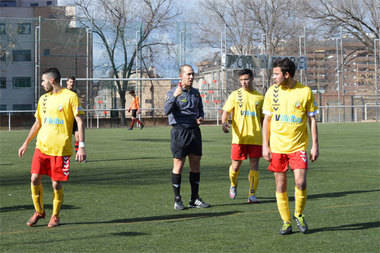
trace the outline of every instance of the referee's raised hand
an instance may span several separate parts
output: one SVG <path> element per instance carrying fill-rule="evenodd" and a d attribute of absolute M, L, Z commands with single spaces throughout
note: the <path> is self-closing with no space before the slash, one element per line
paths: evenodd
<path fill-rule="evenodd" d="M 179 83 L 174 93 L 173 94 L 174 97 L 177 97 L 181 95 L 182 93 L 182 87 L 181 83 Z"/>

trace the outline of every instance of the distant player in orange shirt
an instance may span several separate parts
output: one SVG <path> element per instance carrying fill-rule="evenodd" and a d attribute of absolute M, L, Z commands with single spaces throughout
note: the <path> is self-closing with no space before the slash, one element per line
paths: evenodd
<path fill-rule="evenodd" d="M 129 91 L 129 93 L 133 98 L 133 101 L 132 101 L 128 110 L 128 112 L 131 112 L 132 109 L 132 114 L 131 116 L 132 120 L 130 128 L 127 129 L 129 130 L 133 130 L 134 124 L 137 120 L 138 124 L 140 124 L 140 128 L 143 129 L 144 127 L 144 125 L 136 116 L 141 113 L 139 103 L 139 99 L 136 95 L 134 90 Z"/>

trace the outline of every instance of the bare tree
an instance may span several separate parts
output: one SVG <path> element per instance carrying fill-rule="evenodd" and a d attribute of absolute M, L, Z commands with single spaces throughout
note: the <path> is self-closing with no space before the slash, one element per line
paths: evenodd
<path fill-rule="evenodd" d="M 295 55 L 298 44 L 298 37 L 304 33 L 303 22 L 303 16 L 300 12 L 300 1 L 282 0 L 227 0 L 223 1 L 219 0 L 204 0 L 202 4 L 205 19 L 198 21 L 199 27 L 204 34 L 204 42 L 215 46 L 219 41 L 220 33 L 225 32 L 226 41 L 228 45 L 227 49 L 230 53 L 237 54 L 254 54 L 263 53 L 269 56 L 276 55 Z M 267 69 L 267 84 L 268 85 L 271 74 L 271 70 Z"/>
<path fill-rule="evenodd" d="M 340 28 L 342 28 L 344 33 L 353 36 L 369 48 L 372 52 L 374 47 L 373 44 L 375 38 L 379 39 L 380 33 L 380 4 L 378 0 L 363 0 L 359 1 L 349 0 L 337 0 L 333 1 L 329 0 L 322 0 L 308 1 L 304 0 L 304 5 L 307 12 L 307 16 L 314 20 L 318 21 L 321 29 L 325 29 L 326 34 L 330 35 L 330 36 L 338 33 Z"/>
<path fill-rule="evenodd" d="M 109 65 L 115 78 L 129 78 L 133 73 L 136 58 L 143 48 L 150 48 L 149 52 L 153 52 L 151 48 L 163 43 L 160 41 L 154 41 L 150 40 L 150 36 L 155 32 L 168 26 L 170 21 L 175 18 L 178 14 L 173 5 L 173 0 L 79 0 L 75 0 L 75 4 L 78 6 L 82 16 L 81 22 L 91 28 L 94 33 L 99 37 L 105 50 Z M 116 81 L 117 90 L 120 97 L 121 108 L 125 109 L 126 98 L 125 98 L 128 87 L 128 81 Z M 125 125 L 125 113 L 121 113 L 121 124 Z"/>

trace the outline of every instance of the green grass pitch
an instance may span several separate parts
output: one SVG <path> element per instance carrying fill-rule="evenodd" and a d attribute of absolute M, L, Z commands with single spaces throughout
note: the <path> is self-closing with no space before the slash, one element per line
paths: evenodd
<path fill-rule="evenodd" d="M 248 184 L 248 162 L 244 161 L 239 179 L 238 197 L 235 201 L 228 198 L 229 183 L 228 172 L 231 134 L 223 134 L 219 126 L 202 126 L 204 155 L 201 162 L 201 175 L 200 196 L 213 206 L 207 209 L 188 209 L 181 211 L 173 210 L 173 196 L 170 181 L 172 162 L 169 141 L 169 127 L 146 128 L 129 131 L 122 129 L 88 129 L 86 133 L 88 160 L 86 164 L 71 163 L 71 178 L 64 186 L 64 202 L 61 212 L 61 226 L 51 229 L 46 228 L 51 213 L 52 195 L 49 177 L 44 178 L 44 200 L 48 217 L 32 229 L 24 224 L 33 213 L 33 207 L 30 195 L 30 175 L 29 170 L 35 142 L 30 145 L 26 156 L 20 160 L 17 156 L 17 151 L 28 131 L 0 131 L 0 252 L 300 252 L 380 252 L 380 123 L 350 124 L 319 124 L 320 156 L 318 161 L 311 164 L 308 174 L 308 199 L 305 211 L 310 230 L 308 234 L 301 234 L 293 223 L 294 234 L 283 236 L 279 234 L 281 223 L 275 200 L 275 187 L 273 175 L 266 170 L 268 162 L 260 160 L 260 181 L 257 195 L 261 204 L 247 204 Z M 182 179 L 182 195 L 186 205 L 190 192 L 188 180 L 188 165 L 186 164 Z M 288 178 L 291 214 L 294 210 L 294 180 L 290 171 Z"/>

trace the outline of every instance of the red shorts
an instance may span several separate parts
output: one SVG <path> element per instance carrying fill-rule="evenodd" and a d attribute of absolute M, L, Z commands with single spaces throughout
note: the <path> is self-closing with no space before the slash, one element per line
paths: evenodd
<path fill-rule="evenodd" d="M 258 158 L 262 157 L 262 146 L 260 145 L 240 144 L 232 144 L 231 157 L 232 160 L 243 160 L 247 159 L 247 155 L 250 158 Z"/>
<path fill-rule="evenodd" d="M 308 163 L 307 152 L 305 151 L 296 151 L 298 152 L 288 154 L 272 153 L 272 160 L 268 167 L 268 170 L 274 172 L 286 172 L 290 166 L 292 170 L 299 169 L 307 169 L 308 167 Z"/>
<path fill-rule="evenodd" d="M 67 181 L 70 173 L 70 156 L 52 156 L 41 153 L 40 149 L 35 149 L 33 157 L 32 164 L 31 173 L 34 174 L 48 175 L 52 180 L 57 181 Z"/>

